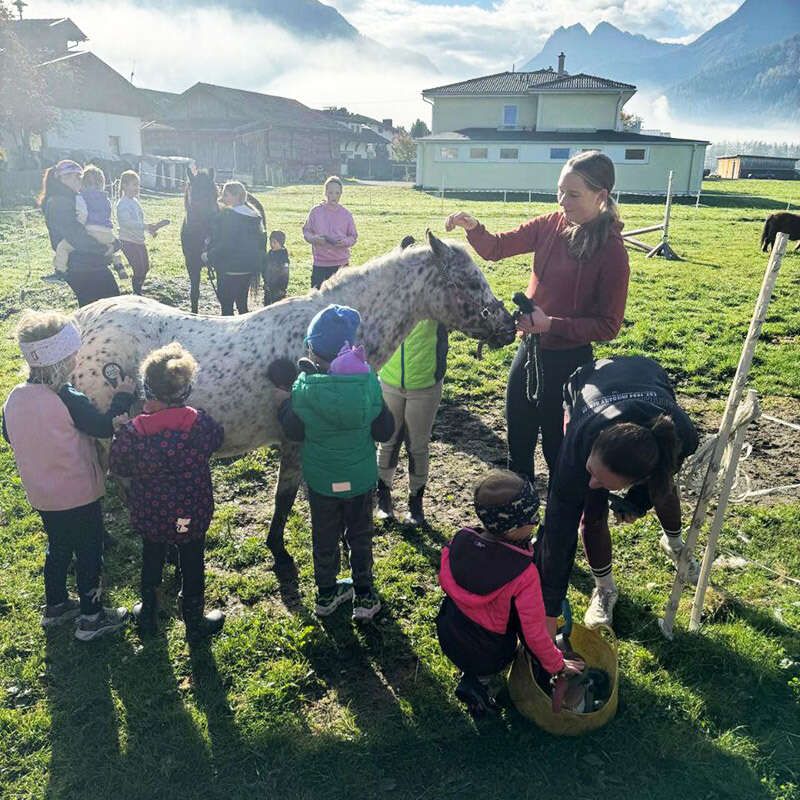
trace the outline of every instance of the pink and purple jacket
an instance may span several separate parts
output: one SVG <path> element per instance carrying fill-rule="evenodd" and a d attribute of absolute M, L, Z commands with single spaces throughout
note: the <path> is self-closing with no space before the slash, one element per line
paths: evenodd
<path fill-rule="evenodd" d="M 350 248 L 356 243 L 358 236 L 352 215 L 347 208 L 339 204 L 320 203 L 311 210 L 303 227 L 304 238 L 312 245 L 313 262 L 314 266 L 329 267 L 348 265 L 350 256 Z M 326 236 L 333 240 L 341 240 L 340 244 L 319 243 L 312 241 L 315 236 Z"/>
<path fill-rule="evenodd" d="M 204 538 L 214 512 L 214 503 L 209 461 L 211 454 L 221 446 L 224 436 L 223 427 L 205 412 L 188 406 L 167 408 L 153 413 L 142 413 L 117 430 L 110 450 L 110 469 L 113 474 L 131 479 L 130 496 L 131 525 L 136 532 L 148 541 L 179 544 Z"/>
<path fill-rule="evenodd" d="M 513 609 L 516 613 L 524 642 L 546 670 L 552 674 L 558 673 L 564 666 L 563 655 L 554 643 L 547 630 L 540 581 L 531 550 L 485 536 L 479 529 L 463 528 L 442 551 L 439 581 L 443 590 L 465 616 L 491 633 L 502 635 L 509 630 Z"/>

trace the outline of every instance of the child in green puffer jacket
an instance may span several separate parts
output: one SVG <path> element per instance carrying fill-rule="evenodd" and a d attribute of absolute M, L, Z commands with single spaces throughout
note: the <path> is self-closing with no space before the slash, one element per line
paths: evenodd
<path fill-rule="evenodd" d="M 394 430 L 394 420 L 383 399 L 377 375 L 366 365 L 361 348 L 352 348 L 360 323 L 359 311 L 345 306 L 329 305 L 312 318 L 305 339 L 309 357 L 300 361 L 301 372 L 290 393 L 277 389 L 283 399 L 278 412 L 279 420 L 289 440 L 302 442 L 302 465 L 311 509 L 313 560 L 318 593 L 315 608 L 317 616 L 326 616 L 353 597 L 353 619 L 370 621 L 382 607 L 373 586 L 372 523 L 374 489 L 377 482 L 375 442 L 389 440 Z M 353 581 L 336 581 L 340 563 L 340 541 L 344 538 L 348 546 Z"/>

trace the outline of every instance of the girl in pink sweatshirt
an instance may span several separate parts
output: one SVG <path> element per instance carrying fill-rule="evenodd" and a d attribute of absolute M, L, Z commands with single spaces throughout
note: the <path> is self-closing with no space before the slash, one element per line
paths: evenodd
<path fill-rule="evenodd" d="M 72 387 L 69 381 L 81 343 L 80 331 L 66 315 L 56 312 L 28 312 L 22 316 L 17 329 L 19 347 L 29 367 L 28 381 L 13 388 L 3 408 L 2 434 L 12 447 L 21 480 L 30 504 L 40 514 L 48 539 L 44 568 L 46 605 L 40 622 L 46 628 L 73 619 L 80 614 L 75 632 L 76 639 L 87 641 L 119 629 L 127 617 L 126 608 L 103 608 L 101 577 L 104 531 L 101 499 L 105 491 L 105 474 L 99 463 L 95 438 L 111 438 L 116 417 L 126 414 L 134 400 L 134 382 L 123 378 L 107 412 L 100 412 L 86 395 Z M 67 590 L 67 574 L 74 555 L 80 602 L 70 599 Z"/>
<path fill-rule="evenodd" d="M 340 267 L 349 266 L 350 249 L 357 241 L 358 236 L 352 215 L 349 210 L 340 204 L 343 187 L 341 179 L 336 176 L 331 176 L 325 181 L 324 188 L 326 201 L 317 205 L 311 210 L 303 227 L 304 239 L 312 245 L 313 264 L 311 283 L 312 288 L 321 288 L 322 283 L 336 273 Z"/>
<path fill-rule="evenodd" d="M 534 564 L 530 538 L 538 519 L 539 498 L 529 481 L 517 474 L 504 470 L 492 470 L 475 488 L 475 510 L 484 527 L 462 528 L 442 552 L 439 582 L 446 595 L 437 618 L 438 639 L 444 653 L 463 673 L 455 693 L 474 716 L 496 707 L 487 689 L 488 677 L 502 670 L 513 660 L 520 640 L 551 675 L 580 673 L 585 665 L 581 661 L 565 659 L 548 632 L 538 572 Z"/>

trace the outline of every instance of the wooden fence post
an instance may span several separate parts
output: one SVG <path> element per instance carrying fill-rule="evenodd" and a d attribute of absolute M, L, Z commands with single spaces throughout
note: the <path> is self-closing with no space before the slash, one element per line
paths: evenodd
<path fill-rule="evenodd" d="M 730 391 L 711 457 L 683 548 L 678 561 L 677 573 L 670 597 L 665 607 L 664 618 L 659 620 L 659 625 L 665 637 L 672 639 L 674 622 L 688 569 L 688 564 L 694 550 L 702 523 L 717 481 L 722 459 L 743 394 L 754 354 L 756 344 L 760 335 L 785 251 L 788 238 L 786 234 L 778 233 L 765 272 L 763 281 Z"/>
<path fill-rule="evenodd" d="M 740 413 L 746 406 L 750 408 L 746 418 L 735 420 L 736 431 L 732 445 L 728 450 L 726 459 L 722 469 L 724 477 L 711 525 L 695 592 L 689 627 L 689 631 L 697 631 L 700 626 L 701 617 L 711 569 L 715 558 L 717 541 L 722 527 L 730 493 L 737 473 L 738 464 L 749 424 L 761 415 L 756 391 L 750 388 L 745 404 L 739 407 Z"/>

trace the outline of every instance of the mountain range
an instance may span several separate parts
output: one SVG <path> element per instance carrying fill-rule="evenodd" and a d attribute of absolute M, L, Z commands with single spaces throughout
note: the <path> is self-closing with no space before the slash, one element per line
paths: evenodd
<path fill-rule="evenodd" d="M 779 120 L 800 119 L 800 59 L 796 37 L 800 32 L 800 0 L 746 0 L 736 11 L 687 45 L 666 44 L 621 30 L 606 22 L 599 24 L 590 34 L 581 24 L 557 29 L 549 38 L 540 52 L 523 66 L 524 71 L 555 66 L 559 52 L 567 53 L 566 68 L 569 72 L 585 72 L 635 84 L 640 88 L 665 94 L 681 117 L 753 124 Z"/>

